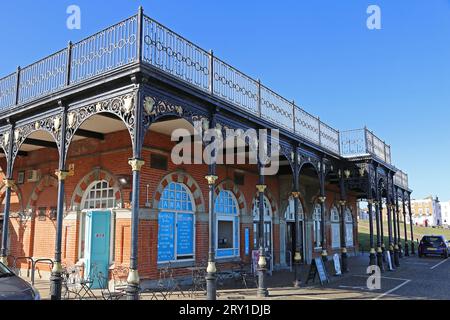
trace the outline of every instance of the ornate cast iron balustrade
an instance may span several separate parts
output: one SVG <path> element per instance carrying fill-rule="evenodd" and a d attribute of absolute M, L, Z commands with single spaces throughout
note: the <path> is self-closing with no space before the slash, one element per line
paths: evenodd
<path fill-rule="evenodd" d="M 408 175 L 404 173 L 404 172 L 400 170 L 399 172 L 398 170 L 394 176 L 394 184 L 404 189 L 408 189 Z"/>
<path fill-rule="evenodd" d="M 66 48 L 16 72 L 0 79 L 0 113 L 7 113 L 9 109 L 55 93 L 68 86 L 81 83 L 134 63 L 140 63 L 149 65 L 181 81 L 227 102 L 238 108 L 256 116 L 299 136 L 313 144 L 321 147 L 333 154 L 349 157 L 370 153 L 386 163 L 391 163 L 390 147 L 369 131 L 364 129 L 351 131 L 340 132 L 327 125 L 301 108 L 245 74 L 184 38 L 156 21 L 144 15 L 137 14 L 74 44 L 69 43 Z"/>

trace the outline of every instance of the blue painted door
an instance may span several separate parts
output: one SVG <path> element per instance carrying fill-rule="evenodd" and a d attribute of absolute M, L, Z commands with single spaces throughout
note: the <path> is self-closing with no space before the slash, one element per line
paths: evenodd
<path fill-rule="evenodd" d="M 108 209 L 104 211 L 91 211 L 86 213 L 85 246 L 85 279 L 93 279 L 94 281 L 92 288 L 101 288 L 97 278 L 98 273 L 101 272 L 104 277 L 108 277 L 110 249 L 110 233 L 111 213 Z M 108 282 L 104 281 L 104 286 L 106 286 Z"/>

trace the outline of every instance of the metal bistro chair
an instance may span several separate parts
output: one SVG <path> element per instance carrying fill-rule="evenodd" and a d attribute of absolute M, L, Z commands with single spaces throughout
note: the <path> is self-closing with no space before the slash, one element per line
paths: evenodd
<path fill-rule="evenodd" d="M 105 300 L 120 300 L 120 299 L 125 297 L 126 296 L 126 292 L 125 290 L 115 291 L 116 290 L 111 291 L 109 288 L 108 281 L 108 277 L 101 272 L 97 272 L 96 277 L 97 280 L 101 291 L 102 298 Z"/>
<path fill-rule="evenodd" d="M 178 281 L 173 275 L 173 268 L 170 262 L 169 262 L 167 266 L 161 269 L 160 269 L 158 285 L 165 293 L 165 297 L 170 297 L 175 292 L 179 292 L 177 295 L 179 298 L 181 294 L 184 298 L 186 295 L 182 289 Z"/>
<path fill-rule="evenodd" d="M 113 291 L 115 292 L 120 291 L 118 292 L 123 291 L 125 292 L 127 288 L 127 279 L 129 271 L 129 268 L 125 266 L 117 266 L 112 270 L 113 286 Z"/>
<path fill-rule="evenodd" d="M 233 271 L 235 276 L 234 279 L 244 285 L 245 288 L 248 289 L 250 283 L 252 286 L 252 288 L 257 287 L 257 278 L 255 273 L 254 275 L 251 269 L 251 266 L 246 266 L 243 262 L 239 262 L 238 267 L 236 267 Z"/>

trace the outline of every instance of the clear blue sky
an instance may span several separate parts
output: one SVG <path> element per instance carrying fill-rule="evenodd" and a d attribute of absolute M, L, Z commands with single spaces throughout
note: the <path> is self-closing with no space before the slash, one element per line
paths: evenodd
<path fill-rule="evenodd" d="M 408 173 L 414 197 L 419 198 L 430 194 L 437 195 L 443 200 L 450 200 L 450 0 L 424 0 L 317 0 L 265 1 L 261 0 L 191 1 L 152 0 L 142 1 L 31 0 L 19 1 L 0 1 L 0 76 L 13 72 L 18 65 L 24 66 L 67 45 L 68 40 L 78 40 L 135 13 L 139 5 L 143 5 L 147 14 L 206 49 L 213 49 L 215 54 L 255 78 L 261 78 L 264 83 L 287 98 L 291 99 L 335 128 L 342 130 L 367 126 L 392 145 L 393 163 Z M 366 25 L 366 9 L 371 3 L 381 6 L 382 30 L 367 30 Z M 80 5 L 82 15 L 81 30 L 66 29 L 66 7 L 72 4 Z"/>

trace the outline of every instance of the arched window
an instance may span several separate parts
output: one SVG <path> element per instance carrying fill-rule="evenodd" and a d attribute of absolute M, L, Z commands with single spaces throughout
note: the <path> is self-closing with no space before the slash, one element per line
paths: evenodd
<path fill-rule="evenodd" d="M 102 180 L 94 182 L 85 190 L 88 190 L 84 193 L 82 201 L 82 207 L 80 208 L 87 209 L 101 209 L 112 208 L 116 207 L 116 200 L 114 195 L 114 191 L 113 187 L 111 187 L 107 181 Z"/>
<path fill-rule="evenodd" d="M 354 243 L 353 242 L 353 218 L 351 210 L 348 208 L 346 208 L 345 211 L 345 218 L 346 242 L 346 246 L 351 247 L 353 247 Z"/>
<path fill-rule="evenodd" d="M 285 218 L 287 222 L 295 222 L 295 202 L 293 197 L 290 197 L 288 206 L 286 209 L 285 214 Z M 298 212 L 299 216 L 298 219 L 299 221 L 303 221 L 304 219 L 304 213 L 302 204 L 300 200 L 298 202 Z"/>
<path fill-rule="evenodd" d="M 163 192 L 159 203 L 158 226 L 158 263 L 192 260 L 194 259 L 194 208 L 192 196 L 184 184 L 172 182 L 166 186 Z"/>
<path fill-rule="evenodd" d="M 321 238 L 321 205 L 317 203 L 314 207 L 312 218 L 313 218 L 313 222 L 314 242 L 314 247 L 316 248 L 320 248 L 322 239 Z"/>
<path fill-rule="evenodd" d="M 263 205 L 264 211 L 264 227 L 263 227 L 265 243 L 264 246 L 266 250 L 272 251 L 272 211 L 270 203 L 267 197 L 264 195 L 264 201 Z M 259 228 L 259 196 L 253 201 L 253 205 L 252 212 L 253 210 L 254 232 L 254 248 L 258 250 Z"/>
<path fill-rule="evenodd" d="M 333 206 L 330 213 L 331 228 L 331 232 L 332 248 L 339 248 L 340 246 L 340 226 L 339 222 L 340 222 L 339 212 L 336 206 Z"/>
<path fill-rule="evenodd" d="M 218 258 L 231 257 L 239 256 L 239 213 L 236 199 L 232 192 L 224 190 L 222 190 L 216 198 L 215 204 L 217 236 L 216 241 L 216 254 Z"/>

